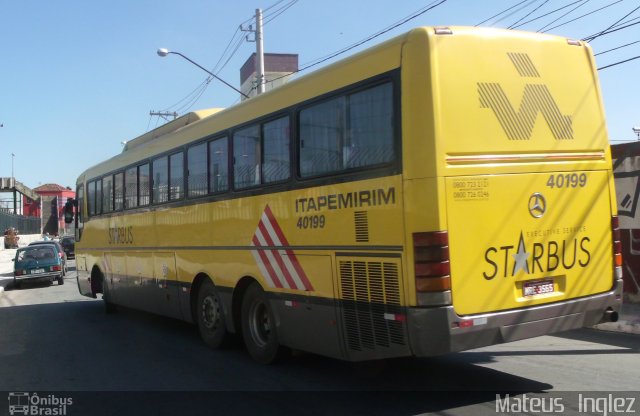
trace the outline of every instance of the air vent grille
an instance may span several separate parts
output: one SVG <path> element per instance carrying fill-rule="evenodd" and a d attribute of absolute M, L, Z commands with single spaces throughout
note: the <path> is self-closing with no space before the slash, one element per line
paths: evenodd
<path fill-rule="evenodd" d="M 354 214 L 356 242 L 369 242 L 369 230 L 368 211 L 356 211 Z"/>
<path fill-rule="evenodd" d="M 339 260 L 340 283 L 343 305 L 343 314 L 347 345 L 350 350 L 359 351 L 390 348 L 394 345 L 406 345 L 403 319 L 396 319 L 401 313 L 401 297 L 399 264 L 393 261 L 370 261 L 362 259 Z"/>

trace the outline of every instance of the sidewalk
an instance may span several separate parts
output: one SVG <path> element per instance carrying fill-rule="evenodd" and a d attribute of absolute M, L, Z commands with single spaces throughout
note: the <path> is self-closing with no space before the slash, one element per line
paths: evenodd
<path fill-rule="evenodd" d="M 0 295 L 1 297 L 5 287 L 13 283 L 13 263 L 12 259 L 14 259 L 17 249 L 4 249 L 3 239 L 0 235 Z M 32 235 L 20 235 L 19 247 L 23 247 L 34 241 L 41 240 L 42 236 L 38 234 Z"/>
<path fill-rule="evenodd" d="M 636 334 L 640 334 L 640 305 L 631 303 L 623 304 L 619 319 L 617 322 L 613 322 L 596 325 L 595 328 L 600 330 L 631 333 Z"/>

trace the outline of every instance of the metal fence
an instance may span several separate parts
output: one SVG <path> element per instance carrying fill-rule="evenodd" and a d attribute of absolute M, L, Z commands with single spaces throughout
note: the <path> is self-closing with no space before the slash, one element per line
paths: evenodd
<path fill-rule="evenodd" d="M 41 219 L 38 217 L 31 217 L 19 215 L 15 215 L 0 211 L 0 233 L 8 228 L 12 227 L 18 230 L 20 234 L 40 234 L 41 230 Z"/>

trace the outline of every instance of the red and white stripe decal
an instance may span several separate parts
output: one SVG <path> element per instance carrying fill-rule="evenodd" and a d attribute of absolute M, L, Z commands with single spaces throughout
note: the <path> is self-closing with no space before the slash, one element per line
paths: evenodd
<path fill-rule="evenodd" d="M 267 283 L 270 287 L 293 289 L 309 291 L 314 290 L 312 286 L 293 251 L 289 249 L 254 249 L 252 253 L 261 272 Z M 251 245 L 255 247 L 288 247 L 289 245 L 268 204 L 265 208 L 252 239 Z"/>

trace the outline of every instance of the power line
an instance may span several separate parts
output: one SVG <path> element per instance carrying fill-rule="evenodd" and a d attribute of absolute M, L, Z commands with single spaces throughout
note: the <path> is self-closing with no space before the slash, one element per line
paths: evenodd
<path fill-rule="evenodd" d="M 276 10 L 270 14 L 264 14 L 263 17 L 264 21 L 263 26 L 269 23 L 278 17 L 286 11 L 295 4 L 299 0 L 293 0 L 281 7 L 280 9 Z"/>
<path fill-rule="evenodd" d="M 545 0 L 544 2 L 527 14 L 511 25 L 506 28 L 509 29 L 513 29 L 517 23 L 521 22 L 523 20 L 545 5 L 550 0 Z"/>
<path fill-rule="evenodd" d="M 594 56 L 602 55 L 603 54 L 617 50 L 637 43 L 640 43 L 640 40 L 639 40 L 637 41 L 636 41 L 619 46 L 611 49 L 607 50 L 594 54 Z"/>
<path fill-rule="evenodd" d="M 372 40 L 414 19 L 440 5 L 446 2 L 448 0 L 436 0 L 412 14 L 389 26 L 373 34 L 362 40 L 344 48 L 338 51 L 312 61 L 303 65 L 303 67 L 295 72 L 300 72 L 310 68 L 347 52 Z"/>
<path fill-rule="evenodd" d="M 552 30 L 565 25 L 583 18 L 612 6 L 625 0 L 617 0 L 615 2 L 592 11 L 565 22 L 542 31 L 542 33 L 546 33 Z"/>
<path fill-rule="evenodd" d="M 285 75 L 266 81 L 270 83 L 303 71 L 318 65 L 329 60 L 349 51 L 370 41 L 402 25 L 439 6 L 448 0 L 436 0 L 403 19 L 386 28 L 379 31 L 356 43 L 346 47 L 338 51 L 320 58 L 310 61 L 297 70 Z"/>
<path fill-rule="evenodd" d="M 527 21 L 516 25 L 515 24 L 510 28 L 517 28 L 538 20 L 555 13 L 566 8 L 571 6 L 577 3 L 581 3 L 585 1 L 586 0 L 577 0 L 573 2 L 559 8 L 550 11 L 544 14 Z"/>
<path fill-rule="evenodd" d="M 518 3 L 502 11 L 495 15 L 488 18 L 483 21 L 478 23 L 475 25 L 476 27 L 481 25 L 503 14 L 525 2 L 532 1 L 530 0 L 523 0 Z"/>
<path fill-rule="evenodd" d="M 640 6 L 638 6 L 624 16 L 606 29 L 597 34 L 587 38 L 581 40 L 588 42 L 591 42 L 605 33 L 614 27 L 619 23 L 639 9 L 640 9 Z"/>
<path fill-rule="evenodd" d="M 601 70 L 612 67 L 635 60 L 640 58 L 640 55 L 628 59 L 616 62 L 599 68 L 597 68 L 597 70 Z"/>
<path fill-rule="evenodd" d="M 634 26 L 638 24 L 640 24 L 640 20 L 639 22 L 634 23 L 623 26 L 610 30 L 603 32 L 600 34 L 597 35 L 599 36 L 603 36 L 616 32 L 620 30 L 623 30 L 629 27 Z M 584 39 L 582 40 L 584 40 L 593 36 L 595 35 L 591 35 L 591 36 Z M 632 19 L 635 20 L 637 19 Z"/>
<path fill-rule="evenodd" d="M 565 13 L 559 17 L 548 23 L 544 26 L 537 30 L 536 32 L 540 32 L 544 29 L 560 20 L 570 14 L 574 11 L 590 2 L 592 0 L 581 1 L 583 0 L 581 0 L 579 5 Z M 574 4 L 576 3 L 571 3 Z"/>

